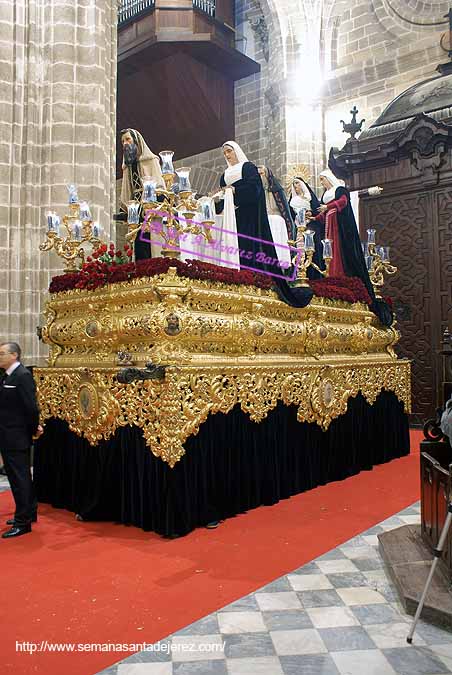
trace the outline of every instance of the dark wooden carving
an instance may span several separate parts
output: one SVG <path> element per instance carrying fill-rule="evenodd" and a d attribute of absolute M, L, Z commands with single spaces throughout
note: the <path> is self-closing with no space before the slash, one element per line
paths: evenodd
<path fill-rule="evenodd" d="M 400 271 L 395 277 L 389 277 L 384 292 L 393 299 L 398 323 L 402 336 L 398 349 L 400 355 L 413 361 L 413 422 L 421 423 L 433 415 L 436 407 L 443 404 L 442 395 L 443 368 L 440 351 L 443 330 L 452 323 L 452 126 L 421 113 L 405 123 L 405 128 L 387 124 L 385 129 L 370 133 L 362 140 L 351 140 L 342 151 L 331 150 L 330 166 L 345 179 L 352 189 L 362 189 L 374 185 L 381 185 L 384 190 L 380 198 L 365 197 L 361 202 L 361 223 L 364 230 L 370 226 L 376 227 L 378 243 L 391 246 L 391 258 Z"/>
<path fill-rule="evenodd" d="M 218 0 L 214 17 L 196 7 L 191 0 L 156 0 L 152 11 L 130 22 L 118 31 L 118 90 L 117 107 L 118 129 L 129 127 L 139 129 L 154 152 L 164 149 L 175 150 L 175 159 L 180 159 L 219 147 L 224 141 L 234 137 L 234 81 L 260 71 L 260 65 L 235 49 L 234 10 L 233 0 Z M 118 145 L 117 177 L 121 176 L 122 153 Z"/>

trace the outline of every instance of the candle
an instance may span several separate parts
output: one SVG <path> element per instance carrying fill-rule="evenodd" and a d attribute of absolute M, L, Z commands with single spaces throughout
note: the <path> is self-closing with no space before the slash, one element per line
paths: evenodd
<path fill-rule="evenodd" d="M 156 182 L 148 177 L 143 178 L 143 191 L 142 200 L 144 203 L 155 202 L 156 200 Z"/>
<path fill-rule="evenodd" d="M 49 211 L 47 213 L 46 211 L 47 227 L 47 228 L 49 232 L 54 231 L 54 227 L 53 216 L 54 216 L 53 212 Z"/>
<path fill-rule="evenodd" d="M 139 213 L 140 205 L 138 202 L 132 201 L 128 203 L 128 223 L 131 224 L 139 224 Z"/>
<path fill-rule="evenodd" d="M 74 240 L 79 241 L 83 240 L 82 239 L 82 226 L 80 220 L 76 220 L 73 225 L 73 229 L 72 231 Z"/>
<path fill-rule="evenodd" d="M 55 212 L 52 217 L 53 223 L 53 230 L 57 236 L 60 232 L 60 218 Z"/>
<path fill-rule="evenodd" d="M 367 243 L 370 244 L 375 244 L 375 236 L 376 230 L 371 228 L 367 230 L 368 239 Z"/>
<path fill-rule="evenodd" d="M 191 191 L 191 187 L 189 179 L 190 168 L 182 168 L 175 170 L 179 178 L 179 192 L 187 191 Z"/>
<path fill-rule="evenodd" d="M 314 239 L 314 231 L 309 229 L 304 232 L 305 238 L 305 250 L 308 251 L 313 251 L 315 250 Z"/>
<path fill-rule="evenodd" d="M 161 158 L 162 162 L 161 171 L 162 169 L 162 174 L 174 174 L 174 169 L 172 159 L 174 152 L 166 150 L 167 151 L 161 151 L 159 154 Z"/>
<path fill-rule="evenodd" d="M 88 203 L 85 201 L 81 202 L 80 201 L 79 212 L 79 216 L 80 220 L 84 221 L 88 221 L 92 220 L 90 209 Z"/>
<path fill-rule="evenodd" d="M 95 238 L 100 238 L 101 234 L 101 228 L 100 224 L 96 221 L 92 223 L 92 236 Z"/>
<path fill-rule="evenodd" d="M 373 256 L 369 255 L 367 255 L 365 261 L 366 259 L 366 264 L 367 270 L 370 272 L 372 270 L 373 262 Z"/>
<path fill-rule="evenodd" d="M 214 202 L 211 197 L 205 196 L 206 197 L 201 197 L 199 201 L 200 207 L 201 220 L 205 222 L 206 221 L 215 221 L 215 213 Z"/>
<path fill-rule="evenodd" d="M 306 221 L 306 209 L 303 207 L 298 210 L 298 212 L 296 216 L 297 224 L 300 226 L 304 226 Z"/>
<path fill-rule="evenodd" d="M 72 184 L 68 184 L 67 187 L 69 195 L 69 204 L 73 204 L 78 203 L 78 198 L 77 189 L 76 185 Z"/>
<path fill-rule="evenodd" d="M 379 253 L 381 260 L 385 262 L 389 262 L 389 251 L 390 247 L 388 246 L 380 246 L 379 249 Z"/>
<path fill-rule="evenodd" d="M 323 251 L 323 258 L 325 259 L 330 258 L 328 259 L 332 258 L 332 240 L 327 238 L 323 240 L 322 239 Z"/>

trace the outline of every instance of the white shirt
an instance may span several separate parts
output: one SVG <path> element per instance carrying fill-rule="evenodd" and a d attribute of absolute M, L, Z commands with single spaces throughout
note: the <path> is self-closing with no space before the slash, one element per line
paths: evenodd
<path fill-rule="evenodd" d="M 9 376 L 15 371 L 20 364 L 20 361 L 15 361 L 6 371 L 6 375 Z"/>

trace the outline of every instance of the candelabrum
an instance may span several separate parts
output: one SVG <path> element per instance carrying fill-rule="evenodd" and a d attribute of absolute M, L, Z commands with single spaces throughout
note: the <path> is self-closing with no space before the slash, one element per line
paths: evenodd
<path fill-rule="evenodd" d="M 332 240 L 326 238 L 322 240 L 323 252 L 323 258 L 325 262 L 325 270 L 323 270 L 312 260 L 315 252 L 314 231 L 306 228 L 306 214 L 305 209 L 300 209 L 296 217 L 296 242 L 289 242 L 296 245 L 296 254 L 291 263 L 297 266 L 297 275 L 293 286 L 300 287 L 309 287 L 309 281 L 307 273 L 309 267 L 313 268 L 322 275 L 326 277 L 329 275 L 329 269 L 332 258 Z"/>
<path fill-rule="evenodd" d="M 125 238 L 133 242 L 139 233 L 146 233 L 145 241 L 157 236 L 163 241 L 163 247 L 161 252 L 163 256 L 176 258 L 180 257 L 180 245 L 184 235 L 189 233 L 193 235 L 200 235 L 208 241 L 212 241 L 211 228 L 215 221 L 215 208 L 213 199 L 209 197 L 203 197 L 196 199 L 191 188 L 189 177 L 190 169 L 185 167 L 175 170 L 172 163 L 173 151 L 163 151 L 159 153 L 162 160 L 162 173 L 166 188 L 158 188 L 155 181 L 148 177 L 143 178 L 143 189 L 141 202 L 134 201 L 128 202 L 128 209 L 127 218 L 129 230 Z"/>
<path fill-rule="evenodd" d="M 384 275 L 394 275 L 398 271 L 397 267 L 393 266 L 390 262 L 388 246 L 377 246 L 375 238 L 376 230 L 371 228 L 367 230 L 368 239 L 367 242 L 362 242 L 363 251 L 370 279 L 374 289 L 377 298 L 381 298 L 381 288 L 384 284 Z"/>
<path fill-rule="evenodd" d="M 90 209 L 87 203 L 78 201 L 77 190 L 74 185 L 69 185 L 69 214 L 64 215 L 62 219 L 54 211 L 46 212 L 47 226 L 46 241 L 40 244 L 39 249 L 43 251 L 54 250 L 65 262 L 65 272 L 76 272 L 85 261 L 85 251 L 82 245 L 89 243 L 95 250 L 101 243 L 101 226 L 92 220 Z M 76 261 L 80 260 L 79 266 Z"/>

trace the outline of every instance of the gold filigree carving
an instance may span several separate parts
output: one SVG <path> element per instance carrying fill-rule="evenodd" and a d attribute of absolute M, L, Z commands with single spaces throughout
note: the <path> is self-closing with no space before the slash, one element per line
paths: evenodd
<path fill-rule="evenodd" d="M 361 363 L 339 362 L 332 365 L 293 363 L 268 367 L 259 365 L 195 366 L 177 364 L 168 366 L 164 381 L 151 380 L 141 381 L 126 385 L 115 382 L 116 369 L 71 369 L 55 368 L 35 369 L 43 420 L 53 417 L 64 419 L 75 433 L 85 436 L 92 444 L 112 436 L 118 427 L 130 424 L 141 428 L 146 442 L 155 456 L 159 457 L 173 467 L 185 453 L 184 444 L 189 436 L 198 433 L 200 426 L 210 414 L 227 413 L 238 403 L 254 422 L 261 422 L 280 400 L 286 405 L 297 405 L 297 417 L 300 422 L 314 422 L 326 430 L 334 419 L 346 412 L 349 399 L 361 393 L 371 405 L 382 390 L 392 391 L 404 405 L 406 412 L 410 412 L 410 362 L 401 360 L 385 362 L 380 360 L 373 363 L 368 361 Z M 176 343 L 168 342 L 167 349 L 174 347 Z"/>

